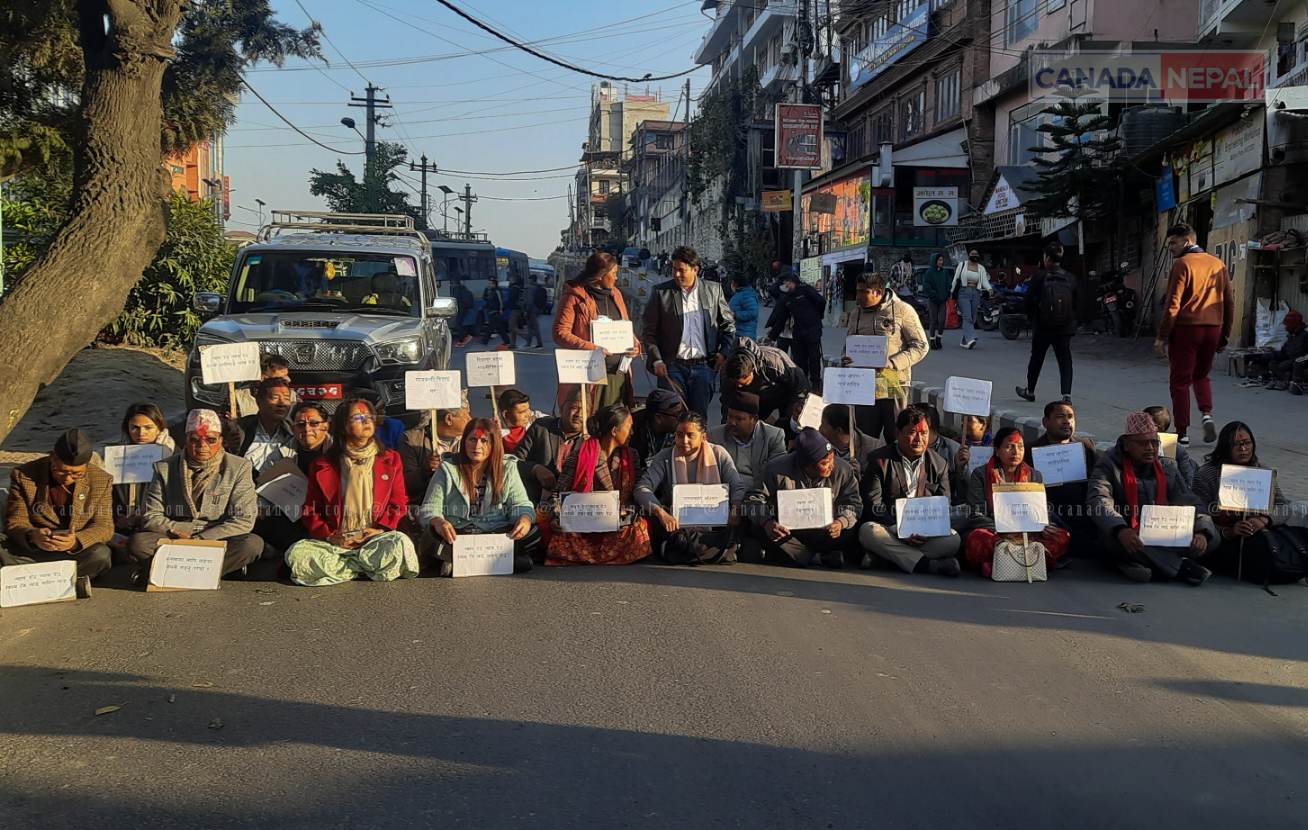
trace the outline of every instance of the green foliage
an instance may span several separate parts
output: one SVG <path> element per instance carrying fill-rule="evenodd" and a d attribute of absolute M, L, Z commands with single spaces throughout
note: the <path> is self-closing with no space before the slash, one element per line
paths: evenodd
<path fill-rule="evenodd" d="M 3 266 L 6 292 L 14 285 L 48 246 L 67 216 L 71 187 L 71 174 L 63 175 L 30 175 L 5 183 L 0 201 L 0 209 L 3 213 L 4 235 Z"/>
<path fill-rule="evenodd" d="M 390 188 L 400 180 L 396 169 L 407 162 L 407 151 L 402 145 L 386 142 L 377 142 L 374 162 L 366 168 L 361 182 L 343 162 L 337 161 L 336 173 L 311 169 L 309 190 L 312 195 L 323 197 L 332 211 L 348 213 L 372 213 L 410 215 L 421 223 L 420 210 L 408 203 L 408 194 Z"/>
<path fill-rule="evenodd" d="M 766 216 L 757 211 L 737 211 L 729 224 L 730 233 L 723 234 L 724 250 L 722 261 L 728 275 L 742 274 L 754 281 L 770 273 L 771 262 L 777 258 L 773 235 L 768 228 Z"/>
<path fill-rule="evenodd" d="M 748 124 L 755 117 L 760 93 L 757 71 L 753 67 L 739 79 L 724 80 L 717 90 L 704 98 L 697 113 L 688 126 L 689 148 L 687 162 L 690 194 L 697 200 L 703 196 L 710 183 L 721 177 L 728 178 L 727 193 L 734 199 L 735 189 L 731 184 L 743 174 L 746 159 Z"/>
<path fill-rule="evenodd" d="M 1048 137 L 1049 146 L 1029 148 L 1038 153 L 1033 162 L 1039 170 L 1039 178 L 1021 188 L 1038 195 L 1027 203 L 1040 217 L 1076 217 L 1084 221 L 1104 217 L 1111 211 L 1117 173 L 1115 159 L 1122 142 L 1109 132 L 1113 126 L 1112 119 L 1102 114 L 1100 103 L 1079 100 L 1076 92 L 1064 90 L 1064 99 L 1041 111 L 1052 118 L 1036 129 Z"/>

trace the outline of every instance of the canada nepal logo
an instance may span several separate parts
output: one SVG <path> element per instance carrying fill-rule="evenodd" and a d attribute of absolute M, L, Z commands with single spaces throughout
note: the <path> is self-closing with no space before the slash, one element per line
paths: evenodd
<path fill-rule="evenodd" d="M 1262 53 L 1249 51 L 1205 52 L 1177 51 L 1134 55 L 1105 54 L 1101 55 L 1051 56 L 1049 63 L 1034 70 L 1032 81 L 1037 90 L 1052 93 L 1068 89 L 1100 92 L 1112 100 L 1135 100 L 1140 99 L 1203 102 L 1262 100 L 1265 86 L 1265 61 Z"/>

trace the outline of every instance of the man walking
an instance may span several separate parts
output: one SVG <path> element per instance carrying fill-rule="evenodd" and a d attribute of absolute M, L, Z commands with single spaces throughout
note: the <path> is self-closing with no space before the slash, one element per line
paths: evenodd
<path fill-rule="evenodd" d="M 1073 377 L 1073 366 L 1070 342 L 1075 333 L 1076 321 L 1077 293 L 1073 277 L 1060 266 L 1065 250 L 1059 242 L 1051 242 L 1044 249 L 1042 269 L 1032 281 L 1025 298 L 1026 313 L 1033 326 L 1031 352 L 1027 375 L 1027 385 L 1016 389 L 1017 396 L 1034 403 L 1036 385 L 1049 348 L 1053 348 L 1059 367 L 1062 400 L 1070 403 Z"/>
<path fill-rule="evenodd" d="M 898 297 L 913 296 L 917 290 L 914 279 L 914 268 L 911 254 L 905 253 L 902 258 L 891 267 L 889 275 L 888 286 Z"/>
<path fill-rule="evenodd" d="M 735 343 L 734 319 L 720 284 L 699 278 L 700 257 L 692 247 L 680 246 L 672 254 L 673 279 L 656 286 L 644 312 L 640 342 L 646 347 L 649 370 L 658 378 L 658 387 L 678 392 L 682 395 L 690 409 L 707 416 L 714 374 L 722 368 Z"/>
<path fill-rule="evenodd" d="M 1188 428 L 1191 422 L 1190 389 L 1192 385 L 1201 416 L 1204 443 L 1216 442 L 1217 430 L 1212 416 L 1213 402 L 1209 374 L 1216 353 L 1223 351 L 1228 343 L 1233 320 L 1234 302 L 1232 289 L 1227 271 L 1221 260 L 1203 251 L 1196 243 L 1195 231 L 1188 224 L 1181 223 L 1169 227 L 1166 244 L 1174 260 L 1169 276 L 1155 347 L 1158 354 L 1169 359 L 1172 407 L 1179 444 L 1189 445 Z"/>
<path fill-rule="evenodd" d="M 540 315 L 546 311 L 547 301 L 545 288 L 539 284 L 539 278 L 533 274 L 523 298 L 526 326 L 526 348 L 544 347 L 542 336 L 540 332 L 539 319 Z"/>
<path fill-rule="evenodd" d="M 790 352 L 796 364 L 807 376 L 814 389 L 820 389 L 822 369 L 822 345 L 824 298 L 814 287 L 803 282 L 793 271 L 783 277 L 783 295 L 777 310 L 769 319 L 769 336 L 775 340 L 780 338 L 788 321 L 792 327 Z"/>

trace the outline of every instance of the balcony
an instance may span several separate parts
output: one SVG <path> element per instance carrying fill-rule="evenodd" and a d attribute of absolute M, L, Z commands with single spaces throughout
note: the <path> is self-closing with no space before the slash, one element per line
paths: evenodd
<path fill-rule="evenodd" d="M 788 21 L 795 19 L 797 12 L 797 3 L 792 0 L 768 0 L 767 5 L 762 8 L 743 36 L 740 47 L 745 50 L 749 50 L 759 43 L 765 43 L 781 27 Z"/>
<path fill-rule="evenodd" d="M 1199 34 L 1201 38 L 1221 47 L 1238 48 L 1255 47 L 1264 34 L 1271 31 L 1268 18 L 1272 10 L 1264 0 L 1201 0 L 1200 7 Z"/>
<path fill-rule="evenodd" d="M 739 4 L 734 2 L 719 4 L 718 15 L 711 25 L 693 56 L 694 62 L 699 65 L 705 65 L 711 63 L 727 46 L 736 27 L 738 15 Z"/>
<path fill-rule="evenodd" d="M 797 65 L 778 62 L 761 73 L 759 80 L 760 86 L 764 91 L 774 91 L 774 86 L 778 87 L 790 82 L 798 81 L 799 75 Z"/>

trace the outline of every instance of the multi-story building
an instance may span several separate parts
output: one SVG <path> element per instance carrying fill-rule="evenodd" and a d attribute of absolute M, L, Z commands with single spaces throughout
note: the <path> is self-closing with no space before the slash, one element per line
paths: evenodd
<path fill-rule="evenodd" d="M 221 134 L 216 134 L 212 138 L 199 142 L 183 152 L 173 154 L 166 158 L 164 164 L 170 175 L 172 189 L 176 192 L 184 192 L 191 201 L 211 200 L 215 207 L 215 216 L 221 222 L 230 217 L 230 180 L 223 172 L 223 140 Z"/>
<path fill-rule="evenodd" d="M 685 123 L 658 120 L 640 122 L 632 136 L 629 156 L 624 164 L 628 185 L 626 196 L 627 236 L 634 245 L 652 250 L 662 249 L 657 240 L 680 223 L 684 209 Z M 674 197 L 675 210 L 658 210 L 669 191 Z M 665 221 L 669 227 L 664 229 Z"/>
<path fill-rule="evenodd" d="M 787 83 L 798 79 L 798 64 L 795 43 L 795 27 L 799 5 L 798 0 L 753 0 L 753 2 L 717 2 L 716 17 L 693 56 L 696 64 L 712 66 L 712 76 L 705 91 L 713 92 L 727 79 L 741 79 L 750 68 L 755 70 L 763 93 L 779 93 Z"/>

